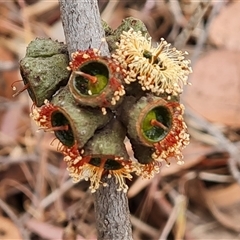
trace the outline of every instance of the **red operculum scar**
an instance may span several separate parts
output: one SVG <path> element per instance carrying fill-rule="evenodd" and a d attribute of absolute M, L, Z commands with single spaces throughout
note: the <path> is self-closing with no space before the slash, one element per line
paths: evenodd
<path fill-rule="evenodd" d="M 113 96 L 111 100 L 111 105 L 116 105 L 116 104 L 120 99 L 124 94 L 125 96 L 125 91 L 124 87 L 116 78 L 112 77 L 110 80 L 110 86 L 111 88 L 114 92 Z"/>
<path fill-rule="evenodd" d="M 106 94 L 104 91 L 100 96 L 101 101 L 101 105 L 104 107 L 108 107 L 109 105 L 109 103 L 106 98 Z"/>
<path fill-rule="evenodd" d="M 63 144 L 59 150 L 64 156 L 64 161 L 65 161 L 76 167 L 78 167 L 84 163 L 85 163 L 87 159 L 83 159 L 82 155 L 84 151 L 82 149 L 81 152 L 78 148 L 77 142 L 75 142 L 75 143 L 72 147 L 68 147 L 64 145 Z M 81 163 L 80 161 L 81 159 Z"/>
<path fill-rule="evenodd" d="M 110 79 L 110 87 L 114 90 L 119 90 L 121 88 L 121 84 L 118 79 L 117 79 L 113 77 Z"/>

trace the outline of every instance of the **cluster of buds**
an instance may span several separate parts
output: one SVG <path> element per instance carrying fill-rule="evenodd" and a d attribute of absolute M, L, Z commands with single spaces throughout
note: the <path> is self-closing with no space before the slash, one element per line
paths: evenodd
<path fill-rule="evenodd" d="M 110 57 L 102 56 L 99 49 L 78 50 L 72 54 L 70 63 L 66 62 L 67 54 L 63 52 L 64 47 L 60 43 L 43 39 L 38 39 L 29 44 L 26 56 L 20 63 L 25 86 L 34 103 L 32 109 L 31 116 L 43 131 L 53 131 L 60 144 L 58 149 L 63 155 L 70 175 L 75 182 L 85 179 L 89 181 L 91 192 L 95 192 L 101 184 L 107 187 L 107 182 L 103 180 L 102 176 L 115 177 L 118 186 L 117 190 L 126 192 L 128 188 L 125 179 L 131 180 L 133 172 L 145 178 L 151 178 L 160 171 L 161 165 L 164 160 L 169 164 L 171 158 L 176 158 L 179 165 L 183 163 L 182 149 L 189 143 L 189 137 L 186 125 L 183 118 L 184 108 L 179 102 L 179 96 L 183 89 L 183 85 L 187 84 L 187 77 L 190 72 L 189 61 L 185 60 L 184 53 L 173 48 L 163 38 L 156 48 L 152 47 L 151 40 L 145 33 L 145 27 L 142 22 L 137 20 L 138 25 L 130 17 L 129 21 L 125 20 L 117 30 L 111 32 L 112 36 L 108 35 L 108 39 L 115 39 L 114 44 L 109 47 L 112 51 Z M 57 62 L 59 68 L 63 68 L 61 73 L 62 77 L 49 84 L 46 76 L 42 74 L 55 68 L 53 60 L 56 54 L 62 60 Z M 130 140 L 135 159 L 130 158 L 124 143 L 126 136 Z M 40 53 L 39 48 L 45 49 L 51 53 Z M 128 23 L 134 22 L 135 31 Z M 33 65 L 29 64 L 33 59 L 37 64 Z"/>

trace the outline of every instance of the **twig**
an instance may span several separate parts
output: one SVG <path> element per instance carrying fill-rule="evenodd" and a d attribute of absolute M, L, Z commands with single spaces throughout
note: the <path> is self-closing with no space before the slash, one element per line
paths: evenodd
<path fill-rule="evenodd" d="M 44 15 L 45 14 L 51 10 L 57 8 L 58 6 L 58 2 L 57 0 L 47 1 L 47 5 L 45 0 L 39 0 L 33 4 L 26 6 L 26 10 L 25 10 L 27 15 L 29 19 L 36 18 L 38 16 Z"/>
<path fill-rule="evenodd" d="M 207 181 L 211 181 L 217 183 L 232 183 L 234 179 L 233 178 L 231 175 L 226 175 L 218 174 L 207 172 L 201 171 L 198 176 L 201 179 Z"/>
<path fill-rule="evenodd" d="M 70 54 L 79 49 L 84 50 L 90 47 L 99 48 L 101 43 L 101 53 L 106 56 L 109 55 L 108 47 L 106 43 L 101 41 L 104 36 L 104 32 L 101 25 L 100 13 L 99 12 L 97 0 L 73 1 L 75 0 L 59 0 L 62 20 L 63 24 L 66 41 L 68 48 Z M 123 192 L 118 192 L 114 178 L 107 178 L 102 181 L 107 183 L 109 187 L 100 187 L 94 195 L 95 212 L 96 216 L 98 239 L 112 239 L 131 240 L 132 238 L 131 223 L 130 225 L 128 202 L 126 194 Z"/>
<path fill-rule="evenodd" d="M 156 6 L 156 1 L 148 0 L 146 0 L 146 1 L 144 5 L 142 11 L 143 9 L 143 12 L 147 13 L 148 12 Z"/>
<path fill-rule="evenodd" d="M 64 182 L 61 186 L 61 187 L 55 190 L 41 201 L 39 205 L 40 208 L 43 209 L 44 209 L 54 202 L 58 198 L 75 185 L 74 184 L 72 181 L 72 179 L 67 180 L 65 183 Z"/>
<path fill-rule="evenodd" d="M 15 61 L 0 61 L 0 72 L 5 71 L 9 71 L 18 69 L 19 65 L 19 63 Z"/>
<path fill-rule="evenodd" d="M 35 180 L 34 175 L 30 170 L 29 166 L 24 162 L 23 162 L 19 164 L 19 166 L 24 174 L 24 177 L 25 175 L 27 181 L 28 181 L 29 186 L 32 188 L 34 188 L 35 184 L 36 184 Z"/>
<path fill-rule="evenodd" d="M 30 22 L 26 9 L 26 5 L 25 0 L 18 0 L 18 4 L 19 4 L 21 8 L 21 12 L 23 23 L 23 27 L 25 34 L 24 33 L 25 37 L 25 40 L 27 43 L 31 41 L 33 39 L 33 35 L 31 29 Z"/>
<path fill-rule="evenodd" d="M 47 239 L 52 240 L 61 239 L 62 234 L 63 232 L 62 228 L 58 227 L 55 226 L 48 223 L 44 223 L 33 218 L 26 220 L 26 225 L 28 229 L 41 237 L 41 239 Z M 76 238 L 76 240 L 84 240 L 86 239 L 79 235 L 77 235 Z M 96 239 L 92 239 L 90 240 L 94 240 Z"/>
<path fill-rule="evenodd" d="M 141 233 L 144 233 L 150 236 L 152 237 L 150 238 L 157 239 L 155 238 L 159 235 L 159 231 L 158 230 L 143 222 L 137 218 L 132 215 L 131 216 L 131 221 L 133 226 L 139 229 L 140 232 L 141 230 Z"/>
<path fill-rule="evenodd" d="M 19 158 L 12 157 L 8 157 L 10 156 L 4 157 L 0 156 L 0 168 L 2 168 L 13 165 L 14 164 L 19 164 L 25 162 L 37 162 L 39 161 L 39 157 L 35 154 L 22 154 L 24 155 L 17 157 Z M 50 174 L 57 175 L 59 174 L 59 169 L 53 165 L 49 163 L 47 163 L 47 167 Z"/>
<path fill-rule="evenodd" d="M 173 14 L 178 25 L 182 26 L 187 24 L 187 20 L 185 18 L 183 14 L 180 6 L 180 2 L 179 1 L 171 0 L 169 2 L 169 3 L 171 10 Z"/>
<path fill-rule="evenodd" d="M 41 144 L 39 150 L 38 148 L 39 154 L 39 167 L 37 173 L 36 179 L 35 194 L 39 200 L 42 200 L 45 197 L 46 193 L 47 184 L 46 183 L 46 179 L 47 159 L 47 153 L 48 153 L 47 149 L 44 148 L 43 144 Z M 36 206 L 38 213 L 39 216 L 43 216 L 43 210 L 40 206 L 40 201 L 39 201 L 39 205 L 37 206 Z M 40 140 L 44 140 L 43 134 L 39 137 L 43 139 Z M 40 141 L 43 142 L 45 141 Z"/>
<path fill-rule="evenodd" d="M 193 119 L 198 122 L 198 123 L 203 129 L 216 138 L 216 140 L 221 148 L 229 152 L 230 156 L 228 163 L 230 171 L 239 184 L 240 184 L 240 173 L 239 169 L 240 163 L 240 157 L 239 159 L 240 152 L 237 146 L 230 142 L 223 134 L 220 130 L 211 123 L 197 115 L 197 114 L 190 110 L 190 105 L 186 110 L 186 116 L 188 116 L 188 118 Z M 183 104 L 187 105 L 187 102 Z"/>
<path fill-rule="evenodd" d="M 0 159 L 0 167 L 4 167 L 14 165 L 12 164 L 17 164 L 30 161 L 36 161 L 38 160 L 38 156 L 34 154 L 22 154 L 22 155 L 16 158 L 17 157 L 13 157 L 7 156 L 8 157 L 1 156 Z"/>
<path fill-rule="evenodd" d="M 211 2 L 211 0 L 206 0 L 208 1 L 200 2 L 194 13 L 191 17 L 187 25 L 177 37 L 174 43 L 174 46 L 179 49 L 181 49 L 184 47 L 192 32 L 203 16 L 208 8 Z"/>
<path fill-rule="evenodd" d="M 8 178 L 6 178 L 2 180 L 0 185 L 1 187 L 0 189 L 4 188 L 5 190 L 6 186 L 12 186 L 12 187 L 17 189 L 23 193 L 30 199 L 34 206 L 35 204 L 35 207 L 38 201 L 38 199 L 33 194 L 29 188 L 12 179 Z"/>
<path fill-rule="evenodd" d="M 191 57 L 191 60 L 192 66 L 194 65 L 200 54 L 207 39 L 209 31 L 209 28 L 211 24 L 213 19 L 214 19 L 221 9 L 226 3 L 225 1 L 219 1 L 214 4 L 213 8 L 209 17 L 205 28 L 203 32 L 198 39 L 197 44 Z"/>
<path fill-rule="evenodd" d="M 183 195 L 179 195 L 176 199 L 175 201 L 175 205 L 173 209 L 163 230 L 160 237 L 159 236 L 159 240 L 166 240 L 168 235 L 170 232 L 174 224 L 178 217 L 178 214 L 181 209 L 180 209 L 183 203 L 184 202 L 186 201 L 184 196 Z"/>

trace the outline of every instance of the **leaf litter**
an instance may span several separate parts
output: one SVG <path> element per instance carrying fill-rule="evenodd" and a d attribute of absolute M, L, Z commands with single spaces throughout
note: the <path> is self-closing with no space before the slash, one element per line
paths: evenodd
<path fill-rule="evenodd" d="M 239 7 L 239 3 L 232 1 L 220 8 L 217 14 L 212 14 L 218 3 L 212 2 L 184 48 L 195 57 L 191 78 L 192 86 L 188 87 L 182 98 L 186 106 L 186 117 L 192 143 L 184 150 L 185 166 L 172 165 L 168 168 L 163 165 L 160 175 L 151 180 L 144 180 L 137 178 L 128 183 L 130 187 L 128 195 L 134 239 L 238 239 L 240 232 L 239 225 L 240 193 L 239 133 L 239 110 L 240 106 L 239 95 L 240 78 L 238 53 L 239 49 L 239 32 L 237 28 L 239 14 L 234 13 Z M 63 236 L 73 236 L 73 239 L 96 239 L 94 212 L 92 197 L 87 190 L 87 182 L 81 182 L 74 185 L 68 175 L 61 155 L 56 151 L 58 144 L 51 134 L 43 135 L 29 119 L 30 101 L 24 93 L 13 99 L 11 84 L 21 78 L 16 64 L 24 54 L 27 44 L 36 37 L 51 37 L 55 39 L 64 39 L 61 24 L 58 2 L 27 1 L 0 2 L 0 109 L 0 201 L 1 216 L 0 239 L 52 239 Z M 184 28 L 198 6 L 197 1 L 139 1 L 139 5 L 130 1 L 115 1 L 112 6 L 109 1 L 99 1 L 102 17 L 113 27 L 117 27 L 123 18 L 130 15 L 144 21 L 156 42 L 162 37 L 173 43 L 181 28 Z M 71 235 L 74 224 L 76 228 L 76 236 Z M 131 147 L 126 140 L 127 149 L 131 152 Z M 22 88 L 20 83 L 16 88 Z"/>

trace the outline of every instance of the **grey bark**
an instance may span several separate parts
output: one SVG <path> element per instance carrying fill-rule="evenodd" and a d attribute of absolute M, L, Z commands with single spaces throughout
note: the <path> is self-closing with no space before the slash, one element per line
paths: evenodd
<path fill-rule="evenodd" d="M 108 179 L 105 176 L 103 181 L 108 183 L 109 187 L 100 187 L 94 195 L 95 205 L 95 211 L 97 224 L 98 238 L 100 240 L 132 240 L 132 231 L 131 227 L 130 216 L 127 197 L 125 193 L 116 191 L 117 187 L 114 178 Z"/>
<path fill-rule="evenodd" d="M 64 31 L 69 53 L 71 53 L 79 49 L 84 50 L 91 47 L 94 48 L 100 48 L 101 40 L 104 36 L 104 32 L 101 25 L 100 13 L 98 7 L 97 0 L 59 0 L 61 14 Z M 109 187 L 102 187 L 94 194 L 94 199 L 97 231 L 99 240 L 132 240 L 132 232 L 130 220 L 130 216 L 127 197 L 125 193 L 116 191 L 117 187 L 114 178 L 105 178 L 104 181 L 108 183 Z M 101 48 L 102 55 L 109 55 L 107 44 L 103 42 Z"/>
<path fill-rule="evenodd" d="M 90 47 L 95 48 L 99 48 L 101 40 L 104 36 L 104 32 L 101 25 L 100 15 L 98 7 L 96 0 L 59 0 L 62 22 L 64 30 L 65 35 L 66 43 L 68 47 L 69 53 L 71 53 L 77 50 L 84 50 L 90 48 Z M 108 48 L 106 43 L 101 45 L 101 51 L 104 56 L 109 54 Z"/>

